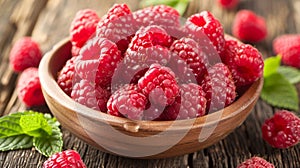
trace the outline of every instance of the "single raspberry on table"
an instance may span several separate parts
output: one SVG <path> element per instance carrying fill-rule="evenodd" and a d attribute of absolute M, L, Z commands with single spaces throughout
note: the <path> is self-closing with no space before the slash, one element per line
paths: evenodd
<path fill-rule="evenodd" d="M 166 108 L 161 117 L 164 120 L 189 119 L 194 118 L 202 116 L 206 114 L 206 106 L 207 100 L 206 100 L 204 91 L 203 91 L 201 86 L 193 83 L 188 83 L 190 84 L 184 84 L 180 85 L 180 93 L 176 98 L 174 103 L 167 107 Z"/>
<path fill-rule="evenodd" d="M 238 168 L 275 168 L 275 166 L 269 162 L 264 159 L 260 157 L 253 157 L 243 162 L 236 167 Z"/>
<path fill-rule="evenodd" d="M 275 38 L 272 43 L 273 50 L 275 54 L 277 54 L 285 52 L 291 47 L 294 46 L 299 46 L 300 44 L 300 34 L 284 34 Z"/>
<path fill-rule="evenodd" d="M 88 107 L 93 109 L 103 111 L 101 112 L 105 112 L 107 111 L 106 106 L 106 104 L 109 98 L 110 94 L 110 92 L 91 82 L 84 79 L 83 79 L 76 83 L 75 83 L 72 89 L 71 94 L 71 98 L 75 100 L 77 102 Z"/>
<path fill-rule="evenodd" d="M 217 0 L 218 4 L 222 7 L 226 9 L 232 9 L 236 7 L 239 3 L 240 0 Z"/>
<path fill-rule="evenodd" d="M 68 167 L 77 168 L 86 168 L 86 166 L 82 160 L 80 155 L 78 152 L 68 149 L 70 150 L 67 150 L 54 154 L 46 160 L 43 164 L 43 168 L 70 168 Z"/>
<path fill-rule="evenodd" d="M 232 25 L 232 31 L 233 35 L 243 41 L 250 42 L 254 43 L 259 42 L 265 39 L 267 35 L 267 28 L 265 20 L 263 17 L 258 15 L 252 11 L 248 10 L 241 10 L 237 12 Z"/>
<path fill-rule="evenodd" d="M 218 19 L 214 17 L 214 15 L 208 11 L 201 11 L 203 12 L 199 13 L 193 15 L 188 18 L 185 24 L 185 29 L 191 38 L 195 39 L 201 46 L 208 46 L 211 42 L 216 51 L 220 54 L 223 50 L 225 43 L 224 35 L 224 31 L 222 26 Z"/>
<path fill-rule="evenodd" d="M 59 72 L 58 74 L 57 81 L 57 82 L 60 87 L 66 94 L 70 96 L 72 91 L 73 85 L 75 81 L 75 62 L 77 58 L 78 57 L 73 57 L 71 58 L 70 58 Z"/>
<path fill-rule="evenodd" d="M 96 31 L 96 27 L 100 19 L 96 12 L 96 11 L 89 9 L 82 9 L 77 12 L 71 23 L 70 30 L 70 34 L 71 40 L 70 40 L 72 44 L 73 45 L 79 48 L 81 48 L 85 43 L 95 32 Z"/>
<path fill-rule="evenodd" d="M 276 54 L 280 54 L 282 59 L 281 59 L 283 64 L 295 67 L 296 68 L 300 68 L 300 34 L 287 34 L 276 37 L 273 41 L 273 49 Z"/>
<path fill-rule="evenodd" d="M 171 69 L 175 71 L 178 78 L 182 78 L 186 83 L 186 77 L 190 71 L 190 69 L 193 73 L 192 78 L 194 77 L 194 80 L 190 79 L 191 81 L 200 82 L 203 75 L 207 72 L 207 68 L 209 67 L 208 63 L 208 59 L 206 55 L 201 49 L 198 43 L 194 40 L 190 38 L 183 37 L 183 38 L 174 41 L 170 48 L 171 53 L 172 51 L 172 56 L 173 56 L 170 61 L 170 65 Z"/>
<path fill-rule="evenodd" d="M 287 51 L 282 53 L 281 56 L 281 60 L 283 64 L 294 67 L 300 69 L 300 45 L 296 46 L 295 44 L 295 46 L 291 46 Z"/>
<path fill-rule="evenodd" d="M 14 71 L 17 72 L 21 72 L 30 67 L 38 67 L 39 64 L 42 57 L 42 53 L 39 47 L 38 43 L 37 43 L 30 37 L 23 37 L 14 43 L 10 52 L 9 59 L 10 64 Z"/>
<path fill-rule="evenodd" d="M 171 7 L 164 5 L 155 5 L 157 6 L 152 6 L 141 9 L 134 12 L 133 11 L 133 16 L 137 23 L 138 27 L 144 26 L 145 27 L 151 25 L 158 25 L 162 27 L 164 29 L 172 36 L 178 37 L 180 35 L 175 33 L 180 32 L 178 31 L 180 27 L 180 15 L 177 10 Z"/>
<path fill-rule="evenodd" d="M 266 120 L 262 126 L 262 133 L 263 139 L 269 143 L 272 146 L 276 148 L 287 148 L 295 145 L 299 143 L 300 141 L 300 119 L 292 112 L 285 110 L 278 110 L 274 115 L 274 116 Z"/>
<path fill-rule="evenodd" d="M 86 45 L 83 46 L 79 55 L 75 63 L 75 71 L 80 77 L 89 81 L 94 82 L 101 87 L 105 89 L 110 87 L 111 81 L 115 70 L 119 63 L 122 59 L 121 54 L 116 45 L 116 44 L 105 38 L 95 37 L 87 41 Z"/>
<path fill-rule="evenodd" d="M 18 80 L 17 85 L 17 90 L 19 99 L 27 106 L 29 107 L 33 106 L 37 106 L 45 104 L 45 100 L 43 95 L 40 82 L 38 73 L 38 69 L 35 67 L 32 67 L 25 69 L 21 74 Z"/>
<path fill-rule="evenodd" d="M 251 84 L 257 80 L 262 77 L 264 64 L 263 58 L 260 52 L 254 47 L 252 45 L 235 42 L 236 41 L 232 39 L 228 41 L 226 47 L 225 45 L 225 50 L 221 55 L 223 62 L 227 65 L 231 72 L 237 86 L 243 86 Z"/>
<path fill-rule="evenodd" d="M 206 108 L 208 112 L 213 112 L 221 109 L 229 105 L 235 100 L 236 96 L 236 87 L 231 73 L 229 69 L 225 64 L 221 63 L 217 63 L 209 69 L 202 82 L 201 85 L 203 89 L 206 94 L 205 96 L 207 100 L 207 103 Z"/>
<path fill-rule="evenodd" d="M 144 94 L 149 97 L 149 101 L 154 104 L 158 104 L 164 106 L 172 104 L 175 100 L 179 93 L 179 87 L 176 80 L 174 72 L 169 68 L 158 64 L 152 64 L 143 77 L 138 80 L 138 87 L 142 92 Z"/>
<path fill-rule="evenodd" d="M 146 107 L 147 102 L 147 98 L 144 94 L 140 92 L 137 86 L 132 84 L 127 84 L 121 87 L 111 95 L 107 103 L 107 107 L 108 111 L 107 113 L 115 116 L 124 117 L 135 120 L 141 120 L 143 117 L 143 113 Z"/>
<path fill-rule="evenodd" d="M 126 4 L 115 4 L 114 6 L 110 8 L 106 15 L 98 22 L 96 33 L 98 38 L 106 38 L 117 44 L 117 45 L 119 49 L 123 53 L 125 52 L 127 48 L 131 38 L 135 33 L 137 31 L 138 27 L 136 24 L 130 9 L 129 8 Z"/>
<path fill-rule="evenodd" d="M 133 37 L 125 54 L 124 60 L 124 64 L 125 68 L 124 73 L 125 75 L 129 75 L 126 80 L 136 83 L 139 78 L 143 75 L 150 66 L 150 65 L 154 63 L 158 63 L 162 65 L 166 65 L 169 61 L 171 56 L 168 49 L 172 43 L 172 39 L 162 27 L 154 25 L 145 27 L 141 27 L 136 33 L 134 37 Z"/>

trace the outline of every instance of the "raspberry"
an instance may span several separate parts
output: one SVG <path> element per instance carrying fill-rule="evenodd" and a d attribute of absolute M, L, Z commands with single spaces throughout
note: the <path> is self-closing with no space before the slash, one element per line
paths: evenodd
<path fill-rule="evenodd" d="M 193 83 L 188 83 L 190 84 L 184 84 L 180 85 L 180 92 L 179 96 L 176 97 L 175 102 L 166 108 L 162 115 L 164 120 L 186 119 L 194 118 L 199 117 L 205 115 L 206 111 L 206 105 L 207 101 L 206 100 L 204 91 L 203 91 L 201 86 L 198 85 Z"/>
<path fill-rule="evenodd" d="M 175 68 L 179 78 L 183 78 L 185 77 L 181 75 L 187 75 L 188 70 L 186 69 L 189 68 L 193 73 L 193 77 L 197 80 L 195 81 L 200 81 L 203 75 L 206 71 L 208 66 L 208 60 L 205 54 L 201 49 L 198 43 L 192 39 L 184 37 L 178 40 L 174 41 L 170 48 L 170 51 L 174 53 L 175 55 L 176 56 L 171 59 L 171 61 L 170 65 L 173 70 Z"/>
<path fill-rule="evenodd" d="M 237 86 L 244 86 L 250 84 L 251 84 L 257 80 L 261 77 L 263 73 L 263 69 L 264 65 L 263 58 L 261 54 L 257 49 L 252 46 L 248 44 L 245 44 L 232 41 L 232 40 L 225 43 L 229 43 L 225 46 L 225 51 L 223 52 L 223 56 L 221 56 L 223 62 L 227 65 L 231 72 L 233 77 L 235 80 Z"/>
<path fill-rule="evenodd" d="M 86 168 L 86 166 L 82 160 L 80 154 L 77 152 L 73 150 L 64 150 L 66 151 L 59 152 L 55 154 L 54 154 L 46 160 L 43 164 L 43 168 L 65 168 L 69 167 L 76 168 Z"/>
<path fill-rule="evenodd" d="M 78 47 L 74 45 L 72 45 L 71 52 L 72 56 L 78 56 L 80 52 L 81 47 Z"/>
<path fill-rule="evenodd" d="M 218 5 L 222 5 L 220 6 L 226 9 L 232 9 L 236 7 L 239 3 L 239 0 L 219 0 L 217 2 L 220 4 Z"/>
<path fill-rule="evenodd" d="M 101 112 L 105 112 L 107 111 L 106 106 L 106 104 L 110 95 L 109 91 L 106 90 L 88 81 L 83 79 L 84 80 L 81 80 L 77 83 L 75 83 L 71 93 L 71 98 L 75 100 L 77 102 L 88 107 L 93 109 L 103 111 Z"/>
<path fill-rule="evenodd" d="M 30 37 L 24 37 L 20 39 L 19 39 L 13 46 L 10 52 L 9 58 L 10 64 L 14 71 L 17 72 L 21 72 L 30 67 L 38 67 L 39 64 L 42 57 L 42 53 L 40 49 L 38 44 Z"/>
<path fill-rule="evenodd" d="M 84 9 L 78 11 L 75 16 L 71 23 L 70 29 L 71 43 L 77 47 L 82 47 L 87 40 L 95 33 L 96 29 L 96 27 L 100 19 L 96 12 L 96 11 L 89 9 Z"/>
<path fill-rule="evenodd" d="M 295 46 L 299 46 L 300 44 L 300 34 L 284 34 L 279 36 L 274 39 L 272 45 L 273 45 L 273 49 L 274 53 L 279 54 L 288 51 L 290 47 Z"/>
<path fill-rule="evenodd" d="M 188 18 L 185 24 L 185 28 L 191 38 L 195 39 L 200 45 L 200 46 L 204 45 L 205 46 L 209 44 L 209 43 L 213 43 L 212 44 L 219 54 L 223 51 L 223 49 L 225 42 L 224 36 L 224 32 L 223 28 L 221 24 L 210 12 L 206 11 L 201 11 L 203 12 L 199 13 L 193 15 Z M 207 40 L 205 36 L 205 34 L 208 38 Z"/>
<path fill-rule="evenodd" d="M 99 23 L 98 22 L 96 33 L 97 31 L 97 37 L 102 38 L 106 38 L 117 44 L 118 48 L 120 49 L 123 54 L 127 48 L 130 41 L 130 37 L 135 34 L 138 28 L 135 23 L 135 21 L 131 12 L 129 8 L 126 4 L 116 4 L 111 8 L 110 8 L 108 12 Z"/>
<path fill-rule="evenodd" d="M 273 40 L 273 49 L 276 54 L 280 54 L 281 55 L 283 64 L 295 67 L 296 68 L 300 68 L 300 34 L 289 34 L 287 35 L 283 35 L 279 36 Z"/>
<path fill-rule="evenodd" d="M 262 126 L 262 133 L 263 139 L 269 143 L 272 146 L 276 148 L 287 148 L 295 145 L 300 142 L 300 120 L 296 115 L 289 111 L 285 110 L 280 110 L 275 113 L 274 116 L 266 120 Z"/>
<path fill-rule="evenodd" d="M 249 159 L 238 165 L 237 168 L 275 168 L 275 166 L 264 159 L 259 157 L 253 157 Z"/>
<path fill-rule="evenodd" d="M 132 84 L 127 84 L 122 87 L 113 93 L 109 99 L 107 104 L 108 114 L 121 117 L 124 116 L 127 118 L 135 120 L 141 120 L 143 116 L 143 113 L 146 107 L 147 101 L 147 97 L 139 91 L 137 86 Z"/>
<path fill-rule="evenodd" d="M 281 60 L 283 64 L 291 66 L 299 69 L 300 67 L 300 45 L 296 46 L 294 46 L 290 47 L 287 51 L 282 53 L 281 56 Z"/>
<path fill-rule="evenodd" d="M 122 59 L 120 52 L 117 47 L 114 43 L 107 39 L 103 38 L 94 37 L 93 39 L 88 40 L 86 45 L 82 47 L 80 54 L 75 64 L 75 69 L 78 74 L 81 78 L 86 79 L 91 82 L 94 82 L 102 88 L 106 88 L 110 87 L 111 81 L 115 70 L 119 63 Z"/>
<path fill-rule="evenodd" d="M 232 29 L 232 31 L 233 35 L 243 41 L 255 43 L 261 41 L 265 39 L 267 35 L 267 29 L 265 21 L 266 20 L 262 17 L 249 10 L 241 10 L 237 12 L 233 22 Z"/>
<path fill-rule="evenodd" d="M 179 29 L 180 25 L 180 14 L 176 10 L 171 7 L 163 5 L 155 5 L 157 6 L 153 6 L 138 10 L 138 11 L 133 12 L 133 16 L 137 23 L 138 27 L 144 26 L 145 27 L 151 25 L 158 25 L 165 29 L 171 36 L 175 36 L 175 37 L 179 34 L 175 34 L 175 30 Z"/>
<path fill-rule="evenodd" d="M 21 101 L 27 106 L 29 107 L 42 105 L 45 104 L 45 100 L 41 89 L 41 86 L 38 74 L 38 69 L 34 67 L 30 67 L 30 68 L 25 69 L 21 74 L 18 80 L 17 85 L 18 96 Z"/>
<path fill-rule="evenodd" d="M 131 75 L 136 74 L 131 80 L 134 81 L 142 76 L 152 63 L 158 63 L 162 65 L 166 65 L 170 59 L 170 54 L 167 48 L 170 47 L 172 40 L 165 30 L 159 26 L 153 25 L 152 26 L 142 27 L 137 31 L 135 36 L 133 37 L 125 54 L 124 63 L 127 67 L 126 66 L 125 74 Z"/>
<path fill-rule="evenodd" d="M 218 63 L 208 69 L 208 73 L 205 75 L 203 80 L 201 84 L 203 89 L 206 94 L 205 96 L 207 100 L 207 109 L 209 112 L 213 112 L 223 108 L 229 105 L 235 100 L 236 96 L 236 87 L 233 80 L 231 73 L 226 65 L 222 63 Z"/>
<path fill-rule="evenodd" d="M 75 74 L 75 62 L 77 57 L 71 57 L 73 58 L 69 59 L 59 73 L 58 72 L 57 82 L 60 87 L 66 94 L 70 96 L 71 94 L 72 89 L 73 85 L 75 78 L 74 80 Z"/>
<path fill-rule="evenodd" d="M 158 64 L 152 64 L 143 77 L 138 80 L 138 86 L 142 93 L 149 97 L 150 102 L 156 104 L 163 105 L 163 106 L 172 104 L 175 100 L 179 93 L 179 87 L 175 78 L 175 74 L 167 67 L 162 66 Z"/>
<path fill-rule="evenodd" d="M 222 62 L 226 64 L 230 62 L 233 57 L 234 59 L 236 52 L 236 50 L 239 46 L 240 45 L 237 40 L 233 39 L 227 39 L 226 37 L 225 42 L 224 50 L 220 55 Z"/>

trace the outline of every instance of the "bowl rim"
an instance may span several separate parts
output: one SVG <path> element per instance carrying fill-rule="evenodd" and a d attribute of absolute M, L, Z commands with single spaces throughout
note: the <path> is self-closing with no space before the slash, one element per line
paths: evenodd
<path fill-rule="evenodd" d="M 51 71 L 49 64 L 52 61 L 55 54 L 60 49 L 69 43 L 70 43 L 70 38 L 66 37 L 53 46 L 43 57 L 40 63 L 39 68 L 39 73 L 40 81 L 42 88 L 43 92 L 45 92 L 52 98 L 57 102 L 64 101 L 64 107 L 69 109 L 83 116 L 88 117 L 92 117 L 94 113 L 101 117 L 96 119 L 98 121 L 107 122 L 113 126 L 122 127 L 124 128 L 124 124 L 131 124 L 135 126 L 138 126 L 138 130 L 142 130 L 146 131 L 150 128 L 155 131 L 159 132 L 164 130 L 175 122 L 177 126 L 172 127 L 169 131 L 174 131 L 190 129 L 191 127 L 191 121 L 193 128 L 197 127 L 208 126 L 216 123 L 216 121 L 211 121 L 207 122 L 206 119 L 209 117 L 222 117 L 217 121 L 226 120 L 236 115 L 241 112 L 254 102 L 258 97 L 262 89 L 263 83 L 263 77 L 260 78 L 252 84 L 250 86 L 241 96 L 230 105 L 225 108 L 209 114 L 199 117 L 192 119 L 175 120 L 167 121 L 156 121 L 134 120 L 129 119 L 115 116 L 89 108 L 81 104 L 76 102 L 70 97 L 66 94 L 62 90 L 57 83 L 55 78 Z M 234 109 L 233 113 L 228 109 Z M 76 109 L 74 109 L 74 104 L 76 105 Z M 241 106 L 238 104 L 242 104 Z M 127 130 L 131 132 L 133 131 Z"/>

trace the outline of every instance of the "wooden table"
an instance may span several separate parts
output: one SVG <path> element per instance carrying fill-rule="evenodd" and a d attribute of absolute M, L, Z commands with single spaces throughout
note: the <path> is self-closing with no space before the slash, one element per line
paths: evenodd
<path fill-rule="evenodd" d="M 261 136 L 261 131 L 260 127 L 265 119 L 272 116 L 277 109 L 259 100 L 252 112 L 245 122 L 225 139 L 214 145 L 198 152 L 172 158 L 153 160 L 140 160 L 121 157 L 108 154 L 95 149 L 71 134 L 62 127 L 64 144 L 63 149 L 75 149 L 80 153 L 87 166 L 91 168 L 98 167 L 188 167 L 192 168 L 205 167 L 235 167 L 243 161 L 253 156 L 261 156 L 272 163 L 277 167 L 300 168 L 300 144 L 290 149 L 274 149 L 264 142 Z M 13 43 L 22 36 L 32 36 L 41 46 L 44 53 L 51 49 L 52 46 L 64 37 L 67 37 L 70 23 L 76 12 L 80 9 L 89 8 L 96 10 L 101 17 L 114 3 L 119 3 L 126 2 L 133 11 L 138 9 L 138 0 L 106 0 L 104 1 L 96 0 L 0 0 L 0 78 L 0 116 L 13 112 L 27 108 L 18 100 L 15 86 L 18 74 L 14 73 L 8 64 L 8 58 L 10 49 Z M 238 9 L 248 9 L 252 10 L 266 18 L 269 33 L 267 39 L 255 46 L 263 53 L 264 57 L 272 56 L 272 41 L 276 36 L 286 33 L 300 33 L 300 0 L 242 0 L 237 10 L 223 10 L 212 0 L 191 0 L 185 15 L 185 17 L 203 10 L 210 10 L 222 23 L 225 28 L 226 33 L 231 34 L 231 26 L 234 15 Z M 7 168 L 26 167 L 30 168 L 35 167 L 40 167 L 47 158 L 43 156 L 33 149 L 4 152 L 0 152 L 0 167 Z M 44 112 L 49 112 L 48 108 L 45 106 L 32 108 Z"/>

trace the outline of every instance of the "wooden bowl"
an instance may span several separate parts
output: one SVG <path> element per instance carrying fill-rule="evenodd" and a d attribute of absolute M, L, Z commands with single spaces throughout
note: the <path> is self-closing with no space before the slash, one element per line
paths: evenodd
<path fill-rule="evenodd" d="M 176 156 L 194 152 L 200 150 L 216 143 L 225 137 L 241 124 L 246 118 L 252 110 L 258 99 L 263 85 L 263 80 L 260 79 L 251 85 L 242 96 L 237 99 L 234 103 L 224 109 L 208 115 L 194 119 L 170 121 L 134 121 L 129 119 L 112 116 L 89 108 L 74 101 L 60 89 L 56 81 L 58 71 L 62 68 L 65 63 L 71 56 L 71 44 L 68 39 L 64 39 L 56 45 L 42 59 L 39 69 L 39 74 L 43 92 L 47 103 L 51 111 L 61 124 L 65 128 L 78 137 L 87 143 L 103 151 L 126 157 L 141 158 L 162 158 Z"/>

